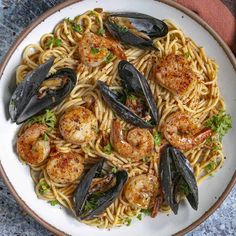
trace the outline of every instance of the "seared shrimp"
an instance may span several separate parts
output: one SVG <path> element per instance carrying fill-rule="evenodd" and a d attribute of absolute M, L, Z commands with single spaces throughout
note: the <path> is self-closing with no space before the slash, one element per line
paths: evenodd
<path fill-rule="evenodd" d="M 129 203 L 135 207 L 140 207 L 144 209 L 146 209 L 152 207 L 156 199 L 158 190 L 158 184 L 157 177 L 152 175 L 143 175 L 145 174 L 141 175 L 130 178 L 124 188 L 123 193 L 126 199 Z"/>
<path fill-rule="evenodd" d="M 153 151 L 154 145 L 154 140 L 152 135 L 148 130 L 139 128 L 135 128 L 129 131 L 126 137 L 126 140 L 124 140 L 122 129 L 120 122 L 120 121 L 117 120 L 113 122 L 113 128 L 112 126 L 111 136 L 112 144 L 116 152 L 118 152 L 121 156 L 129 158 L 135 161 L 137 161 L 149 155 Z"/>
<path fill-rule="evenodd" d="M 30 126 L 20 135 L 17 140 L 17 151 L 20 157 L 27 163 L 31 165 L 35 165 L 39 164 L 45 160 L 49 154 L 50 150 L 50 144 L 49 140 L 44 140 L 44 136 L 48 129 L 46 125 L 40 124 L 34 124 Z"/>
<path fill-rule="evenodd" d="M 162 127 L 163 133 L 166 139 L 175 147 L 182 150 L 189 150 L 200 144 L 213 134 L 212 130 L 208 128 L 205 128 L 201 129 L 198 124 L 197 124 L 186 114 L 181 112 L 177 112 L 172 114 L 166 119 L 166 120 Z"/>
<path fill-rule="evenodd" d="M 170 54 L 162 59 L 156 66 L 154 69 L 154 79 L 161 85 L 170 91 L 174 94 L 179 95 L 183 95 L 187 93 L 193 89 L 195 84 L 196 84 L 197 78 L 193 71 L 192 70 L 189 64 L 182 55 L 178 55 Z"/>
<path fill-rule="evenodd" d="M 75 144 L 79 144 L 89 142 L 95 139 L 96 137 L 98 126 L 97 120 L 93 113 L 88 109 L 81 106 L 77 106 L 79 107 L 73 107 L 66 110 L 62 116 L 59 121 L 59 129 L 61 134 L 66 141 Z"/>
<path fill-rule="evenodd" d="M 121 59 L 125 60 L 126 58 L 125 54 L 119 43 L 111 39 L 96 35 L 90 32 L 89 32 L 84 34 L 84 35 L 79 43 L 79 52 L 81 61 L 88 66 L 93 67 L 99 66 L 102 62 L 104 62 L 111 52 L 116 55 L 119 59 Z"/>
<path fill-rule="evenodd" d="M 70 183 L 71 183 L 78 179 L 82 174 L 84 169 L 83 160 L 83 159 L 78 153 L 74 152 L 70 152 L 68 153 L 58 153 L 51 155 L 48 162 L 46 167 L 47 173 L 52 181 L 63 184 Z"/>

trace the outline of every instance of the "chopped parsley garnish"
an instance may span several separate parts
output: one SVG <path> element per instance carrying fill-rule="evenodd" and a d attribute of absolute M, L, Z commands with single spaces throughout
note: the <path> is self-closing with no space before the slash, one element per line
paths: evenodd
<path fill-rule="evenodd" d="M 156 132 L 153 134 L 154 140 L 154 144 L 158 146 L 159 146 L 161 142 L 162 136 L 160 132 Z"/>
<path fill-rule="evenodd" d="M 130 226 L 130 225 L 132 221 L 132 219 L 130 218 L 126 218 L 125 221 L 126 225 L 129 226 Z"/>
<path fill-rule="evenodd" d="M 112 173 L 116 173 L 117 171 L 117 167 L 113 166 L 113 167 L 111 171 Z"/>
<path fill-rule="evenodd" d="M 179 185 L 179 188 L 180 192 L 187 196 L 189 193 L 189 188 L 186 182 L 186 181 L 181 178 Z"/>
<path fill-rule="evenodd" d="M 212 147 L 212 151 L 216 151 L 221 150 L 221 147 L 217 145 L 216 145 Z"/>
<path fill-rule="evenodd" d="M 100 51 L 99 48 L 91 47 L 91 52 L 92 54 L 96 54 Z"/>
<path fill-rule="evenodd" d="M 103 35 L 105 33 L 105 29 L 103 28 L 99 28 L 97 32 L 98 35 Z"/>
<path fill-rule="evenodd" d="M 113 53 L 109 52 L 109 53 L 106 58 L 106 63 L 107 63 L 111 62 L 114 56 Z"/>
<path fill-rule="evenodd" d="M 136 100 L 137 98 L 135 95 L 131 94 L 129 96 L 128 94 L 128 99 L 132 100 Z"/>
<path fill-rule="evenodd" d="M 97 208 L 98 199 L 101 197 L 102 193 L 98 192 L 94 192 L 96 193 L 92 193 L 88 198 L 85 203 L 83 210 L 84 213 L 86 213 Z"/>
<path fill-rule="evenodd" d="M 48 192 L 48 191 L 50 188 L 46 181 L 44 181 L 44 180 L 40 182 L 39 185 L 39 193 L 44 194 L 47 192 Z"/>
<path fill-rule="evenodd" d="M 80 26 L 82 25 L 74 24 L 73 23 L 72 28 L 75 32 L 82 33 L 83 31 L 82 27 Z"/>
<path fill-rule="evenodd" d="M 184 57 L 187 59 L 190 55 L 189 51 L 188 53 L 187 51 L 185 54 L 184 52 Z"/>
<path fill-rule="evenodd" d="M 225 111 L 220 111 L 218 114 L 213 116 L 213 117 L 206 121 L 206 126 L 210 128 L 215 132 L 218 133 L 220 141 L 222 141 L 223 136 L 227 133 L 230 128 L 232 128 L 232 120 L 230 115 L 225 113 Z"/>
<path fill-rule="evenodd" d="M 83 32 L 82 26 L 78 24 L 77 24 L 72 20 L 68 17 L 69 18 L 65 18 L 66 23 L 70 26 L 71 26 L 72 30 L 76 32 L 81 33 Z"/>
<path fill-rule="evenodd" d="M 120 25 L 117 25 L 118 31 L 120 33 L 126 33 L 128 30 L 128 28 L 124 26 Z"/>
<path fill-rule="evenodd" d="M 43 139 L 44 141 L 48 141 L 49 139 L 48 134 L 45 132 L 43 135 Z"/>
<path fill-rule="evenodd" d="M 216 163 L 213 161 L 212 160 L 209 164 L 204 167 L 204 170 L 208 173 L 209 173 L 216 168 Z"/>
<path fill-rule="evenodd" d="M 141 211 L 144 215 L 149 216 L 151 215 L 151 209 L 149 208 L 147 209 L 142 209 Z"/>
<path fill-rule="evenodd" d="M 41 115 L 34 117 L 33 117 L 29 119 L 29 123 L 33 124 L 35 123 L 39 123 L 44 124 L 51 128 L 54 128 L 56 123 L 56 118 L 55 114 L 51 111 L 47 109 L 45 113 Z"/>
<path fill-rule="evenodd" d="M 104 145 L 103 152 L 107 154 L 108 154 L 108 155 L 112 153 L 113 148 L 111 144 L 109 142 L 105 147 Z"/>
<path fill-rule="evenodd" d="M 61 39 L 59 39 L 55 37 L 51 37 L 50 40 L 49 38 L 46 44 L 47 47 L 51 46 L 49 45 L 57 46 L 61 46 L 62 44 L 62 43 Z"/>
<path fill-rule="evenodd" d="M 142 218 L 142 214 L 140 214 L 137 216 L 137 220 L 138 218 L 141 222 Z"/>
<path fill-rule="evenodd" d="M 89 201 L 87 200 L 85 204 L 84 209 L 85 212 L 90 212 L 88 211 L 92 210 L 96 208 L 96 203 L 93 201 Z"/>
<path fill-rule="evenodd" d="M 50 201 L 50 204 L 53 206 L 57 205 L 58 204 L 59 204 L 58 200 L 54 200 Z"/>

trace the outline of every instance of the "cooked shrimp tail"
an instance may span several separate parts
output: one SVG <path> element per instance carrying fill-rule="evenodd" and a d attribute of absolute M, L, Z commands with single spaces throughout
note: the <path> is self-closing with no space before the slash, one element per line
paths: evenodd
<path fill-rule="evenodd" d="M 152 134 L 147 130 L 146 129 L 136 128 L 130 130 L 127 135 L 125 141 L 120 121 L 116 119 L 113 123 L 111 134 L 112 143 L 114 148 L 121 156 L 132 159 L 132 160 L 137 161 L 149 155 L 150 155 L 153 150 L 154 146 L 154 142 Z"/>

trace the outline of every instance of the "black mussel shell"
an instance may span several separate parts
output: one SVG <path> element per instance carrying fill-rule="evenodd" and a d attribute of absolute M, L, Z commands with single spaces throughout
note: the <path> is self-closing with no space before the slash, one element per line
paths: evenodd
<path fill-rule="evenodd" d="M 159 121 L 158 113 L 156 104 L 149 85 L 146 78 L 130 63 L 127 61 L 123 60 L 119 62 L 118 67 L 118 72 L 120 77 L 122 81 L 123 86 L 129 91 L 133 92 L 138 95 L 144 95 L 146 101 L 150 110 L 155 126 Z"/>
<path fill-rule="evenodd" d="M 180 174 L 183 179 L 186 183 L 188 187 L 189 191 L 187 196 L 186 196 L 189 202 L 193 209 L 197 210 L 198 208 L 198 200 L 199 202 L 198 195 L 198 188 L 196 178 L 195 178 L 193 170 L 189 162 L 182 152 L 179 150 L 175 148 L 171 148 L 172 156 L 174 162 L 177 170 Z"/>
<path fill-rule="evenodd" d="M 121 192 L 126 181 L 127 181 L 128 175 L 126 171 L 117 171 L 114 175 L 114 179 L 115 177 L 116 181 L 115 185 L 104 192 L 98 197 L 96 199 L 96 207 L 84 213 L 84 208 L 86 201 L 90 197 L 89 193 L 89 189 L 93 179 L 95 175 L 99 175 L 99 170 L 100 172 L 104 162 L 104 160 L 101 160 L 101 161 L 94 165 L 83 177 L 80 181 L 80 182 L 75 192 L 73 200 L 74 200 L 74 206 L 76 215 L 79 219 L 84 220 L 92 219 L 100 214 L 105 211 L 106 208 L 110 206 L 119 195 Z"/>
<path fill-rule="evenodd" d="M 174 194 L 174 189 L 172 176 L 172 172 L 171 168 L 172 160 L 170 157 L 170 149 L 167 147 L 162 150 L 160 160 L 160 175 L 162 190 L 163 193 L 166 201 L 169 205 L 174 213 L 177 214 L 178 210 L 178 204 L 175 199 Z"/>
<path fill-rule="evenodd" d="M 35 92 L 46 77 L 49 71 L 53 64 L 54 60 L 55 59 L 50 59 L 45 62 L 45 63 L 41 65 L 36 69 L 27 75 L 25 79 L 18 85 L 13 94 L 10 100 L 9 107 L 9 113 L 12 121 L 15 122 L 24 108 L 27 103 L 29 102 L 29 98 L 31 98 L 35 93 Z"/>
<path fill-rule="evenodd" d="M 144 99 L 146 101 L 147 105 L 152 117 L 152 119 L 148 122 L 144 120 L 132 111 L 122 103 L 116 93 L 110 90 L 106 83 L 101 81 L 97 81 L 97 83 L 103 98 L 112 110 L 120 117 L 127 122 L 139 127 L 144 128 L 154 128 L 159 121 L 157 107 L 155 102 L 150 88 L 146 79 L 133 65 L 126 61 L 120 61 L 118 66 L 118 70 L 120 78 L 121 78 L 123 87 L 125 90 L 135 94 L 136 95 L 141 95 Z"/>
<path fill-rule="evenodd" d="M 143 128 L 153 128 L 154 125 L 151 124 L 146 122 L 133 112 L 128 109 L 124 104 L 119 101 L 117 94 L 116 94 L 110 90 L 106 83 L 105 83 L 101 81 L 97 81 L 98 86 L 103 98 L 110 108 L 121 118 L 127 122 L 128 122 L 136 126 Z"/>
<path fill-rule="evenodd" d="M 12 121 L 16 121 L 17 125 L 25 121 L 31 117 L 48 108 L 49 109 L 53 107 L 62 101 L 72 90 L 76 83 L 76 74 L 72 69 L 68 68 L 60 69 L 54 74 L 47 77 L 46 76 L 50 69 L 53 63 L 52 58 L 44 64 L 40 66 L 27 77 L 16 89 L 11 99 L 9 109 L 11 116 Z M 39 89 L 42 84 L 42 82 L 46 82 L 48 80 L 53 81 L 60 80 L 64 80 L 63 86 L 53 89 L 48 88 L 42 96 L 39 95 Z"/>
<path fill-rule="evenodd" d="M 168 26 L 162 21 L 151 16 L 144 14 L 133 12 L 117 12 L 113 13 L 109 13 L 109 15 L 105 24 L 110 33 L 115 37 L 122 42 L 135 46 L 152 46 L 153 43 L 151 38 L 150 37 L 160 37 L 165 36 L 168 32 Z M 135 34 L 126 27 L 123 27 L 116 22 L 115 23 L 114 18 L 125 18 L 129 20 L 129 21 L 136 30 L 143 33 L 147 35 L 148 37 L 142 37 L 136 34 Z"/>
<path fill-rule="evenodd" d="M 166 145 L 161 152 L 160 165 L 160 176 L 162 189 L 165 199 L 171 208 L 176 215 L 178 212 L 178 206 L 179 204 L 178 197 L 180 190 L 183 195 L 183 193 L 180 186 L 184 184 L 186 191 L 184 193 L 193 209 L 197 210 L 198 206 L 198 189 L 197 184 L 192 167 L 186 158 L 181 151 L 169 145 Z"/>

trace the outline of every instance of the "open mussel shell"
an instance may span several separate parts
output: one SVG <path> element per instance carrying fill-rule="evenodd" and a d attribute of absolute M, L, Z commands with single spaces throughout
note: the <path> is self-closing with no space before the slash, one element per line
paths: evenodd
<path fill-rule="evenodd" d="M 46 77 L 49 71 L 53 64 L 54 60 L 55 59 L 50 59 L 45 62 L 45 63 L 41 65 L 26 76 L 26 77 L 16 88 L 10 100 L 9 107 L 9 113 L 12 121 L 15 122 L 24 108 L 27 103 L 29 102 L 29 98 L 31 98 L 35 93 L 35 92 Z"/>
<path fill-rule="evenodd" d="M 153 120 L 153 124 L 156 125 L 159 121 L 158 112 L 156 104 L 149 85 L 146 78 L 130 63 L 127 61 L 123 60 L 119 62 L 118 67 L 118 72 L 120 77 L 122 81 L 123 86 L 129 91 L 134 92 L 134 93 L 142 96 L 143 95 L 146 101 L 151 114 Z"/>
<path fill-rule="evenodd" d="M 116 38 L 122 42 L 135 46 L 141 47 L 144 46 L 152 46 L 153 43 L 151 37 L 160 37 L 165 36 L 168 32 L 168 26 L 162 21 L 151 16 L 144 14 L 133 12 L 110 12 L 105 23 L 105 24 L 110 33 Z M 122 21 L 128 21 L 128 25 L 131 24 L 133 29 L 129 28 L 129 26 L 122 26 L 122 24 L 119 24 L 119 19 L 122 19 Z"/>
<path fill-rule="evenodd" d="M 124 90 L 128 91 L 137 95 L 141 95 L 145 100 L 147 104 L 149 111 L 151 114 L 152 119 L 148 122 L 144 120 L 132 111 L 122 103 L 116 93 L 110 90 L 106 83 L 101 81 L 97 81 L 97 83 L 103 98 L 112 110 L 121 118 L 127 122 L 139 127 L 144 128 L 152 128 L 156 126 L 159 121 L 158 113 L 156 104 L 150 88 L 146 79 L 133 65 L 128 62 L 123 60 L 119 62 L 118 67 L 118 72 L 121 79 Z"/>
<path fill-rule="evenodd" d="M 193 209 L 197 210 L 198 206 L 198 189 L 197 184 L 192 167 L 184 155 L 181 151 L 169 145 L 168 145 L 163 148 L 161 152 L 160 163 L 160 173 L 161 185 L 164 196 L 166 201 L 169 205 L 174 213 L 176 214 L 178 213 L 179 197 L 181 187 L 180 185 L 184 183 L 185 187 L 187 191 L 184 193 Z M 183 192 L 180 193 L 183 194 Z"/>
<path fill-rule="evenodd" d="M 133 112 L 128 109 L 124 104 L 119 101 L 117 94 L 116 94 L 110 90 L 106 83 L 105 83 L 101 81 L 97 81 L 98 86 L 103 98 L 110 108 L 121 118 L 127 122 L 139 127 L 144 128 L 153 128 L 154 125 L 148 123 L 141 118 Z"/>
<path fill-rule="evenodd" d="M 188 195 L 186 195 L 187 198 L 189 202 L 193 209 L 197 210 L 198 206 L 198 188 L 196 178 L 195 178 L 193 170 L 189 162 L 182 152 L 179 150 L 175 148 L 171 148 L 172 156 L 174 162 L 177 170 L 186 183 L 188 187 L 189 191 Z"/>
<path fill-rule="evenodd" d="M 93 218 L 99 215 L 104 212 L 106 208 L 110 206 L 119 195 L 121 192 L 126 181 L 127 181 L 128 175 L 126 171 L 117 171 L 117 172 L 113 174 L 116 181 L 115 185 L 110 188 L 104 192 L 99 196 L 94 204 L 95 204 L 95 208 L 91 209 L 88 211 L 84 212 L 84 208 L 86 201 L 90 196 L 89 191 L 92 181 L 95 176 L 99 176 L 101 173 L 102 167 L 104 163 L 104 160 L 101 160 L 101 161 L 94 165 L 82 178 L 76 190 L 75 191 L 73 199 L 74 203 L 74 207 L 76 215 L 80 220 L 88 220 Z"/>
<path fill-rule="evenodd" d="M 68 68 L 60 69 L 54 74 L 48 77 L 46 77 L 53 63 L 52 58 L 44 64 L 40 66 L 27 77 L 16 89 L 12 97 L 10 102 L 9 109 L 11 115 L 11 119 L 18 124 L 22 123 L 31 117 L 48 108 L 48 109 L 52 108 L 63 100 L 71 91 L 74 87 L 76 83 L 76 74 L 72 69 Z M 43 84 L 47 85 L 42 95 L 39 90 L 45 85 Z"/>

